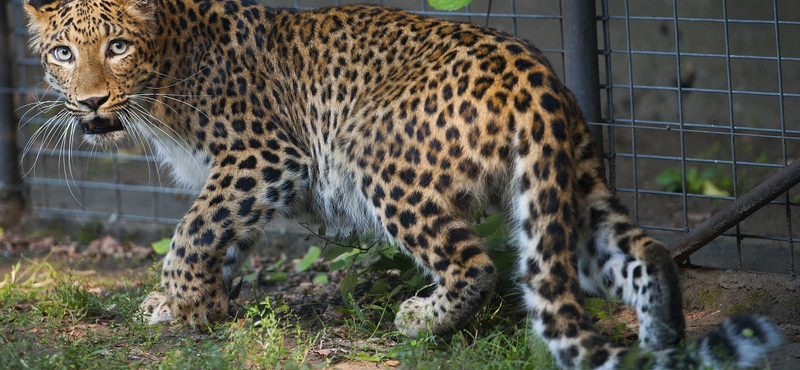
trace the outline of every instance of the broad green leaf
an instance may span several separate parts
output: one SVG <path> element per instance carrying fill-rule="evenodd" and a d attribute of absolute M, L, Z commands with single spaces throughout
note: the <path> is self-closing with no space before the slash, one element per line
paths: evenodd
<path fill-rule="evenodd" d="M 703 181 L 703 187 L 702 192 L 704 195 L 726 197 L 730 195 L 729 192 L 716 186 L 715 184 L 710 181 Z"/>
<path fill-rule="evenodd" d="M 324 257 L 322 262 L 328 262 L 333 260 L 340 256 L 353 251 L 354 248 L 347 247 L 339 245 L 333 245 L 327 249 L 329 250 Z"/>
<path fill-rule="evenodd" d="M 321 253 L 321 249 L 316 246 L 311 246 L 305 256 L 301 259 L 296 267 L 296 272 L 302 272 L 307 270 L 319 257 Z"/>
<path fill-rule="evenodd" d="M 671 192 L 680 192 L 682 189 L 682 177 L 680 169 L 673 168 L 669 168 L 664 170 L 657 176 L 655 180 L 661 187 L 664 191 Z"/>
<path fill-rule="evenodd" d="M 278 270 L 281 266 L 281 265 L 287 261 L 287 258 L 283 258 L 270 265 L 265 268 L 266 271 L 273 271 Z"/>
<path fill-rule="evenodd" d="M 349 302 L 352 300 L 352 296 L 355 290 L 358 280 L 357 273 L 354 268 L 350 268 L 341 281 L 340 290 L 342 298 L 345 302 Z"/>
<path fill-rule="evenodd" d="M 258 275 L 257 271 L 243 276 L 242 279 L 242 281 L 252 284 L 255 282 Z"/>
<path fill-rule="evenodd" d="M 714 179 L 715 177 L 719 177 L 720 173 L 720 168 L 718 167 L 712 167 L 705 170 L 700 174 L 699 179 L 705 181 Z"/>
<path fill-rule="evenodd" d="M 480 224 L 476 225 L 475 230 L 478 235 L 483 238 L 489 237 L 499 230 L 500 230 L 503 225 L 503 218 L 498 212 L 489 216 Z"/>
<path fill-rule="evenodd" d="M 328 284 L 329 280 L 327 274 L 323 273 L 318 273 L 313 277 L 312 282 L 313 284 L 324 285 Z"/>
<path fill-rule="evenodd" d="M 268 282 L 273 283 L 280 283 L 285 282 L 289 280 L 289 277 L 287 273 L 281 271 L 277 271 L 279 272 L 272 273 L 267 279 Z"/>
<path fill-rule="evenodd" d="M 166 238 L 155 242 L 151 243 L 153 250 L 156 254 L 162 255 L 166 254 L 169 250 L 171 242 L 171 238 Z"/>
<path fill-rule="evenodd" d="M 469 4 L 474 0 L 429 0 L 429 4 L 434 8 L 438 10 L 445 10 L 449 11 L 456 10 Z"/>
<path fill-rule="evenodd" d="M 331 271 L 338 271 L 346 268 L 346 267 L 350 265 L 350 262 L 351 258 L 342 258 L 331 262 L 328 265 Z"/>
<path fill-rule="evenodd" d="M 349 358 L 349 359 L 359 361 L 378 363 L 383 361 L 383 358 L 379 356 L 372 355 L 364 352 L 354 352 Z"/>
<path fill-rule="evenodd" d="M 386 279 L 378 279 L 378 280 L 374 282 L 370 289 L 370 293 L 378 295 L 384 295 L 388 292 L 389 284 L 388 280 Z"/>

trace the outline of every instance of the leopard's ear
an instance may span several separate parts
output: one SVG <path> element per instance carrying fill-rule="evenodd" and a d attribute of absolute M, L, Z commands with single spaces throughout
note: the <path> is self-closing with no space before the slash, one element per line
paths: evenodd
<path fill-rule="evenodd" d="M 38 51 L 42 35 L 45 31 L 49 19 L 51 15 L 65 0 L 24 0 L 24 10 L 28 17 L 28 29 L 32 36 L 31 41 L 31 45 L 34 50 Z"/>
<path fill-rule="evenodd" d="M 122 7 L 128 15 L 130 15 L 141 20 L 155 20 L 156 14 L 156 0 L 124 0 L 125 5 L 131 5 L 129 6 Z"/>
<path fill-rule="evenodd" d="M 62 2 L 64 0 L 24 0 L 26 10 L 31 11 L 29 10 L 42 11 L 45 6 L 53 4 Z"/>

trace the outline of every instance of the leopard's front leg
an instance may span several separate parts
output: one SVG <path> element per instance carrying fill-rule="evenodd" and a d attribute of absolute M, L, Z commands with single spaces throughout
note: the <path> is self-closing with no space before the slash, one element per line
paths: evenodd
<path fill-rule="evenodd" d="M 193 327 L 200 327 L 209 322 L 220 321 L 226 317 L 229 302 L 228 285 L 232 278 L 233 266 L 238 266 L 243 251 L 274 216 L 288 208 L 305 182 L 302 172 L 258 166 L 259 162 L 245 152 L 233 161 L 229 155 L 222 162 L 224 166 L 212 168 L 212 175 L 201 193 L 176 229 L 169 252 L 164 262 L 161 280 L 162 292 L 152 292 L 142 304 L 142 309 L 150 316 L 149 323 L 154 324 L 175 320 Z"/>
<path fill-rule="evenodd" d="M 161 285 L 163 290 L 150 293 L 141 306 L 150 317 L 150 324 L 166 322 L 176 319 L 193 327 L 201 326 L 207 322 L 219 321 L 226 316 L 228 305 L 228 296 L 223 282 L 222 269 L 227 247 L 233 240 L 237 233 L 230 227 L 223 227 L 233 222 L 220 223 L 213 221 L 222 208 L 210 212 L 207 202 L 202 201 L 208 198 L 201 196 L 176 229 L 169 251 L 163 262 Z"/>

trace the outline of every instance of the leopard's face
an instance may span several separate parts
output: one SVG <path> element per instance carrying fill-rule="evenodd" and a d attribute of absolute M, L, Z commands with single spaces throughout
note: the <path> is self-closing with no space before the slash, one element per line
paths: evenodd
<path fill-rule="evenodd" d="M 88 142 L 95 143 L 113 142 L 125 137 L 125 127 L 128 123 L 141 120 L 141 115 L 146 114 L 148 102 L 144 97 L 137 99 L 137 94 L 151 86 L 158 61 L 155 54 L 156 22 L 152 2 L 136 0 L 28 0 L 25 7 L 31 21 L 29 27 L 33 35 L 33 48 L 39 53 L 47 83 L 63 97 L 65 109 L 55 122 L 80 126 Z"/>

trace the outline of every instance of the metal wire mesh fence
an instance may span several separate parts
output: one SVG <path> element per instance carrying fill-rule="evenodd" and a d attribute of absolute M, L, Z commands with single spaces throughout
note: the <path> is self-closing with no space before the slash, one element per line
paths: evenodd
<path fill-rule="evenodd" d="M 602 119 L 591 124 L 603 128 L 609 180 L 640 225 L 667 239 L 678 237 L 800 155 L 800 7 L 792 0 L 745 0 L 729 1 L 663 0 L 642 2 L 607 0 L 596 2 L 599 54 Z M 27 48 L 27 33 L 19 0 L 12 0 L 9 5 L 10 49 L 13 55 L 12 86 L 0 87 L 0 94 L 13 94 L 25 155 L 21 165 L 30 193 L 29 201 L 36 216 L 103 219 L 112 222 L 136 222 L 174 224 L 188 207 L 194 195 L 171 185 L 170 177 L 156 166 L 151 151 L 141 146 L 110 148 L 106 152 L 83 144 L 80 138 L 57 130 L 36 131 L 55 113 L 39 110 L 57 98 L 42 81 L 38 59 Z M 722 267 L 734 267 L 794 274 L 794 245 L 798 242 L 800 194 L 795 188 L 724 234 L 729 236 L 702 250 L 692 262 Z M 446 19 L 479 23 L 528 39 L 545 52 L 557 73 L 564 78 L 565 60 L 564 18 L 571 12 L 561 1 L 477 0 L 461 11 L 445 12 L 432 9 L 425 0 L 388 0 L 372 2 Z M 362 3 L 366 1 L 274 0 L 261 2 L 271 6 L 301 8 Z"/>
<path fill-rule="evenodd" d="M 631 207 L 636 220 L 648 228 L 683 233 L 752 188 L 800 155 L 800 120 L 796 119 L 800 94 L 799 44 L 800 7 L 789 1 L 673 1 L 650 2 L 609 1 L 598 6 L 602 27 L 601 53 L 604 64 L 604 116 L 606 122 L 611 183 Z M 726 233 L 732 239 L 705 250 L 704 264 L 794 273 L 794 246 L 797 242 L 799 194 L 790 191 Z"/>

